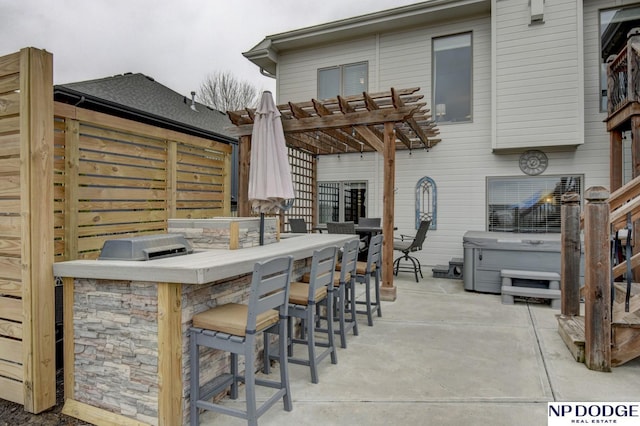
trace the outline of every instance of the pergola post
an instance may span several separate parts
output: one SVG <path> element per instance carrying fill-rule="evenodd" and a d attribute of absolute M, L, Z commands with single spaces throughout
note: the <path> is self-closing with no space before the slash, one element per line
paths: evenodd
<path fill-rule="evenodd" d="M 395 193 L 395 136 L 394 123 L 387 121 L 384 125 L 384 172 L 383 207 L 383 265 L 382 274 L 381 299 L 388 301 L 395 301 L 397 297 L 397 287 L 394 286 L 393 275 L 393 240 Z"/>

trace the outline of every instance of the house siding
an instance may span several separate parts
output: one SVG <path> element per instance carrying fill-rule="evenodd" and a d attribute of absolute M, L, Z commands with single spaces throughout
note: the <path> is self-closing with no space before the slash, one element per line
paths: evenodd
<path fill-rule="evenodd" d="M 576 0 L 549 0 L 544 3 L 544 24 L 530 24 L 529 3 L 525 1 L 494 1 L 495 73 L 496 100 L 494 149 L 504 149 L 577 145 L 583 143 L 583 133 L 581 51 L 578 47 L 580 38 L 578 14 L 580 9 Z"/>
<path fill-rule="evenodd" d="M 532 29 L 547 48 L 546 65 L 539 66 L 522 53 L 524 41 L 512 42 L 518 29 L 504 22 L 519 16 L 521 30 L 531 36 L 528 25 L 528 0 L 511 0 L 499 6 L 495 17 L 487 16 L 381 34 L 298 51 L 280 52 L 278 101 L 306 101 L 317 96 L 317 68 L 361 61 L 369 62 L 369 92 L 382 91 L 391 88 L 420 87 L 427 103 L 431 107 L 431 41 L 433 37 L 471 31 L 473 44 L 473 120 L 468 123 L 439 125 L 441 142 L 428 151 L 422 149 L 396 152 L 395 203 L 394 224 L 399 235 L 415 233 L 415 186 L 422 177 L 429 176 L 437 184 L 437 229 L 429 231 L 423 250 L 415 253 L 424 265 L 446 264 L 451 258 L 463 256 L 463 234 L 469 230 L 486 231 L 486 178 L 497 176 L 524 176 L 517 161 L 523 151 L 541 146 L 540 140 L 545 140 L 544 146 L 563 143 L 563 148 L 543 149 L 549 158 L 549 165 L 544 175 L 577 174 L 584 176 L 584 188 L 595 185 L 609 186 L 608 138 L 603 114 L 599 112 L 597 7 L 602 1 L 584 1 L 584 24 L 577 22 L 583 10 L 572 1 L 546 0 L 545 5 L 545 23 Z M 369 216 L 382 216 L 383 156 L 373 153 L 320 157 L 318 163 L 318 181 L 368 181 L 369 196 L 367 203 Z M 530 145 L 517 145 L 506 151 L 494 150 L 498 139 L 512 141 L 515 137 L 528 139 Z M 492 24 L 501 27 L 492 33 Z M 492 56 L 492 46 L 499 50 Z M 517 77 L 524 73 L 524 83 Z M 584 62 L 584 72 L 578 67 Z M 569 149 L 567 144 L 578 147 Z"/>

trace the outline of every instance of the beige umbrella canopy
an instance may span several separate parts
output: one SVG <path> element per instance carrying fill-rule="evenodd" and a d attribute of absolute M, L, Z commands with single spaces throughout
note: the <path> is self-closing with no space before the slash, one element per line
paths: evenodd
<path fill-rule="evenodd" d="M 284 208 L 287 202 L 295 197 L 284 134 L 279 111 L 274 102 L 271 92 L 265 91 L 256 110 L 251 141 L 251 151 L 248 190 L 248 199 L 251 203 L 254 211 L 261 213 L 261 230 L 260 240 L 262 245 L 264 232 L 264 213 L 277 213 Z"/>

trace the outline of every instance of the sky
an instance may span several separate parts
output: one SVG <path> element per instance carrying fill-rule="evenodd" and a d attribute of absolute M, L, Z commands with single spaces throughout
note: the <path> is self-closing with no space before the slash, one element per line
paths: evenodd
<path fill-rule="evenodd" d="M 418 2 L 414 0 L 247 0 L 238 1 L 206 0 L 0 0 L 0 56 L 18 51 L 25 47 L 36 47 L 52 53 L 54 65 L 54 85 L 107 77 L 128 72 L 144 74 L 181 94 L 189 96 L 191 91 L 198 91 L 206 77 L 216 71 L 232 73 L 238 80 L 249 82 L 260 90 L 275 90 L 275 80 L 260 75 L 259 68 L 242 56 L 242 52 L 248 51 L 268 35 L 280 33 Z"/>

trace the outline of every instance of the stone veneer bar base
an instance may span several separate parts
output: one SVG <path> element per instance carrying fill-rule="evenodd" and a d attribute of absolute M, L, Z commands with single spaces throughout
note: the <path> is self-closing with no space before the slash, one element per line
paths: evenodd
<path fill-rule="evenodd" d="M 164 283 L 91 279 L 75 279 L 73 334 L 75 338 L 74 353 L 74 369 L 75 377 L 73 393 L 75 402 L 98 408 L 152 425 L 158 425 L 159 411 L 160 361 L 158 290 Z M 252 274 L 245 274 L 228 280 L 201 285 L 181 285 L 181 319 L 182 341 L 181 356 L 182 398 L 182 424 L 187 425 L 189 418 L 189 388 L 190 384 L 188 332 L 194 315 L 215 306 L 230 302 L 247 303 Z M 225 371 L 228 367 L 228 353 L 203 348 L 201 356 L 201 382 L 205 382 Z M 308 270 L 311 261 L 297 260 L 294 266 L 296 279 Z M 257 357 L 256 369 L 261 367 L 261 357 Z M 241 356 L 240 371 L 244 369 L 243 360 Z M 257 347 L 262 348 L 261 335 Z"/>

